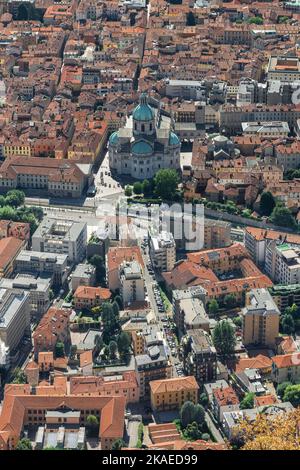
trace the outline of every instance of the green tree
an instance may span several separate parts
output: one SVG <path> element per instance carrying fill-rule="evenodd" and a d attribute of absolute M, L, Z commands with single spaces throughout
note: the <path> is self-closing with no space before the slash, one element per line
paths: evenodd
<path fill-rule="evenodd" d="M 86 423 L 87 430 L 90 437 L 96 437 L 98 436 L 99 426 L 99 422 L 98 418 L 94 415 L 91 414 L 87 416 Z"/>
<path fill-rule="evenodd" d="M 137 195 L 138 195 L 142 194 L 143 190 L 143 186 L 141 182 L 138 181 L 134 183 L 133 188 L 133 192 Z"/>
<path fill-rule="evenodd" d="M 119 320 L 119 315 L 116 314 L 116 307 L 114 311 L 114 309 L 112 304 L 108 302 L 104 302 L 102 305 L 102 316 L 101 316 L 103 327 L 103 336 L 104 342 L 105 342 L 111 338 L 120 327 Z"/>
<path fill-rule="evenodd" d="M 300 312 L 300 308 L 295 304 L 292 305 L 287 307 L 284 312 L 284 315 L 290 315 L 292 316 L 294 320 L 299 318 Z"/>
<path fill-rule="evenodd" d="M 206 394 L 206 392 L 205 394 L 204 392 L 200 394 L 199 398 L 199 402 L 203 407 L 207 407 L 209 402 L 208 398 Z"/>
<path fill-rule="evenodd" d="M 234 352 L 234 348 L 236 343 L 235 334 L 234 330 L 230 323 L 226 320 L 223 320 L 218 322 L 213 331 L 213 343 L 216 348 L 217 352 L 223 356 L 229 355 Z"/>
<path fill-rule="evenodd" d="M 93 265 L 96 269 L 96 281 L 101 284 L 104 284 L 105 282 L 106 273 L 105 264 L 103 258 L 99 255 L 95 254 L 89 259 L 89 263 Z"/>
<path fill-rule="evenodd" d="M 219 309 L 219 305 L 216 299 L 213 299 L 209 302 L 208 306 L 208 310 L 210 315 L 216 315 L 218 313 Z"/>
<path fill-rule="evenodd" d="M 25 195 L 23 191 L 17 190 L 10 190 L 12 191 L 8 191 L 5 198 L 5 204 L 7 204 L 9 206 L 18 207 L 23 204 L 24 204 L 25 200 Z"/>
<path fill-rule="evenodd" d="M 262 25 L 264 23 L 263 18 L 259 16 L 254 16 L 256 17 L 252 17 L 247 21 L 251 24 Z"/>
<path fill-rule="evenodd" d="M 55 346 L 55 356 L 58 358 L 64 357 L 65 354 L 64 343 L 58 340 Z"/>
<path fill-rule="evenodd" d="M 32 450 L 32 445 L 30 439 L 26 438 L 23 438 L 19 440 L 17 446 L 16 445 L 16 450 Z"/>
<path fill-rule="evenodd" d="M 27 378 L 25 372 L 19 367 L 18 367 L 14 369 L 12 375 L 12 383 L 17 384 L 24 384 L 27 382 Z"/>
<path fill-rule="evenodd" d="M 205 421 L 205 410 L 201 404 L 196 404 L 194 407 L 193 417 L 193 421 L 195 421 L 199 426 L 203 426 L 203 425 Z"/>
<path fill-rule="evenodd" d="M 270 220 L 270 221 L 276 225 L 288 228 L 295 229 L 297 228 L 297 224 L 291 212 L 288 208 L 278 205 L 274 208 L 274 209 L 271 215 Z"/>
<path fill-rule="evenodd" d="M 240 404 L 240 408 L 243 409 L 250 409 L 254 408 L 254 402 L 255 394 L 251 392 L 248 392 L 241 401 Z"/>
<path fill-rule="evenodd" d="M 294 333 L 295 331 L 295 322 L 292 316 L 293 315 L 287 314 L 286 315 L 282 315 L 280 319 L 281 332 L 289 335 Z"/>
<path fill-rule="evenodd" d="M 150 182 L 148 181 L 150 180 L 145 179 L 142 184 L 142 191 L 144 195 L 145 196 L 149 196 L 151 194 L 152 190 L 152 186 Z"/>
<path fill-rule="evenodd" d="M 224 299 L 224 303 L 227 308 L 233 308 L 236 304 L 236 299 L 234 295 L 235 294 L 227 294 Z"/>
<path fill-rule="evenodd" d="M 92 307 L 91 310 L 92 314 L 95 316 L 99 316 L 101 313 L 101 307 L 99 306 L 94 306 L 96 307 Z"/>
<path fill-rule="evenodd" d="M 121 332 L 117 340 L 118 350 L 121 356 L 124 356 L 128 354 L 130 350 L 131 340 L 131 338 L 128 332 Z"/>
<path fill-rule="evenodd" d="M 114 301 L 112 304 L 113 313 L 116 320 L 119 320 L 119 311 L 120 311 L 118 302 Z"/>
<path fill-rule="evenodd" d="M 126 447 L 125 443 L 122 439 L 118 439 L 116 440 L 112 443 L 111 451 L 112 450 L 120 450 L 125 447 Z"/>
<path fill-rule="evenodd" d="M 239 316 L 235 317 L 232 320 L 235 325 L 240 328 L 242 327 L 243 321 L 241 317 Z"/>
<path fill-rule="evenodd" d="M 278 385 L 276 390 L 279 397 L 282 398 L 283 398 L 284 395 L 287 388 L 288 387 L 293 384 L 290 383 L 292 382 L 286 381 L 279 384 Z"/>
<path fill-rule="evenodd" d="M 114 301 L 118 304 L 119 308 L 119 310 L 122 310 L 123 306 L 123 302 L 121 297 L 120 295 L 116 295 L 116 298 L 115 296 Z"/>
<path fill-rule="evenodd" d="M 173 169 L 162 169 L 157 172 L 154 179 L 155 193 L 160 197 L 165 200 L 171 200 L 174 198 L 177 188 L 179 181 L 177 172 Z"/>
<path fill-rule="evenodd" d="M 193 402 L 189 401 L 186 401 L 182 406 L 180 412 L 180 420 L 183 428 L 185 428 L 190 424 L 193 422 L 194 414 L 194 410 L 195 406 Z"/>
<path fill-rule="evenodd" d="M 276 202 L 271 192 L 267 191 L 262 193 L 260 201 L 260 207 L 259 211 L 261 215 L 268 216 L 270 216 L 276 205 Z"/>
<path fill-rule="evenodd" d="M 125 196 L 130 197 L 131 197 L 133 193 L 132 194 L 132 190 L 131 186 L 129 186 L 127 185 L 125 189 Z"/>
<path fill-rule="evenodd" d="M 199 425 L 195 422 L 191 422 L 193 423 L 188 424 L 186 428 L 183 433 L 184 438 L 188 440 L 193 441 L 200 439 L 201 439 L 202 435 L 202 431 L 199 429 Z"/>
<path fill-rule="evenodd" d="M 114 341 L 110 341 L 109 346 L 109 354 L 111 359 L 115 359 L 116 358 L 117 348 L 118 350 L 117 343 Z"/>
<path fill-rule="evenodd" d="M 209 441 L 210 439 L 210 435 L 207 433 L 203 433 L 201 437 L 202 440 Z"/>
<path fill-rule="evenodd" d="M 104 345 L 104 343 L 100 335 L 101 334 L 96 334 L 94 338 L 94 343 L 95 349 L 94 351 L 96 356 L 98 356 Z"/>
<path fill-rule="evenodd" d="M 286 388 L 283 397 L 283 401 L 286 402 L 290 402 L 294 407 L 298 407 L 300 404 L 300 384 L 296 384 L 298 385 L 290 385 L 287 387 Z"/>

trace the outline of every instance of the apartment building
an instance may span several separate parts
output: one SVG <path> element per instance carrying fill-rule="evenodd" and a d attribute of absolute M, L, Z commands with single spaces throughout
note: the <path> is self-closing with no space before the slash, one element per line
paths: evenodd
<path fill-rule="evenodd" d="M 9 289 L 21 289 L 29 293 L 30 314 L 31 318 L 36 319 L 40 317 L 46 312 L 49 307 L 50 303 L 50 296 L 51 276 L 45 276 L 41 277 L 28 274 L 18 274 L 14 279 L 6 278 L 0 279 L 0 288 Z"/>
<path fill-rule="evenodd" d="M 64 254 L 68 256 L 68 261 L 71 263 L 78 263 L 86 256 L 87 232 L 87 227 L 86 223 L 72 221 L 51 219 L 45 217 L 35 232 L 32 237 L 32 250 L 42 252 Z"/>
<path fill-rule="evenodd" d="M 140 397 L 145 398 L 150 396 L 150 382 L 154 380 L 171 378 L 172 374 L 172 368 L 162 344 L 158 345 L 150 346 L 145 354 L 137 355 L 135 358 L 136 369 L 138 380 L 140 387 Z"/>
<path fill-rule="evenodd" d="M 213 220 L 205 218 L 204 223 L 204 249 L 212 249 L 225 247 L 230 246 L 232 242 L 231 239 L 231 224 L 225 221 Z"/>
<path fill-rule="evenodd" d="M 19 289 L 10 289 L 0 288 L 0 339 L 4 342 L 5 346 L 9 348 L 10 352 L 15 351 L 24 335 L 26 334 L 30 334 L 30 310 L 29 293 Z"/>
<path fill-rule="evenodd" d="M 226 294 L 233 294 L 237 302 L 243 303 L 245 292 L 255 288 L 271 287 L 272 283 L 270 279 L 264 275 L 260 271 L 250 258 L 249 254 L 243 245 L 239 243 L 234 243 L 229 247 L 212 250 L 206 250 L 189 253 L 186 260 L 179 261 L 171 272 L 164 272 L 162 275 L 166 283 L 167 288 L 171 291 L 175 289 L 184 289 L 195 286 L 201 286 L 206 292 L 206 301 L 215 298 L 219 302 L 223 302 Z"/>
<path fill-rule="evenodd" d="M 214 415 L 218 422 L 222 422 L 223 418 L 223 412 L 238 411 L 239 409 L 239 401 L 238 397 L 232 387 L 228 386 L 229 387 L 217 387 L 212 390 L 212 410 Z"/>
<path fill-rule="evenodd" d="M 53 284 L 57 286 L 63 285 L 67 278 L 69 270 L 68 265 L 68 256 L 64 254 L 46 253 L 39 251 L 30 251 L 22 250 L 17 257 L 15 265 L 17 273 L 29 273 L 42 276 L 49 274 L 51 275 Z"/>
<path fill-rule="evenodd" d="M 123 305 L 126 306 L 136 302 L 144 302 L 145 298 L 145 284 L 142 269 L 140 265 L 137 261 L 128 262 L 124 261 L 121 265 L 119 269 L 120 287 L 120 293 L 123 301 Z"/>
<path fill-rule="evenodd" d="M 77 309 L 83 309 L 81 308 L 90 309 L 99 306 L 104 302 L 110 300 L 112 295 L 110 290 L 106 288 L 98 287 L 82 286 L 78 286 L 74 294 L 74 307 Z"/>
<path fill-rule="evenodd" d="M 0 239 L 0 277 L 10 277 L 14 270 L 16 262 L 16 259 L 21 251 L 24 247 L 26 243 L 25 241 L 14 237 L 8 237 Z"/>
<path fill-rule="evenodd" d="M 269 291 L 280 311 L 283 312 L 288 307 L 295 304 L 300 308 L 300 284 L 286 285 L 275 285 L 270 288 Z"/>
<path fill-rule="evenodd" d="M 243 321 L 243 343 L 246 345 L 256 345 L 268 347 L 274 347 L 279 333 L 279 324 L 280 312 L 270 293 L 265 289 L 254 289 L 246 294 L 246 306 L 242 309 Z"/>
<path fill-rule="evenodd" d="M 79 395 L 81 396 L 85 394 L 97 393 L 102 396 L 113 396 L 117 395 L 126 397 L 126 404 L 139 402 L 140 395 L 139 386 L 135 371 L 124 371 L 126 372 L 111 375 L 89 376 L 80 376 L 70 377 L 70 393 L 73 395 Z"/>
<path fill-rule="evenodd" d="M 187 291 L 174 291 L 177 301 L 175 304 L 174 314 L 175 322 L 179 332 L 179 335 L 183 335 L 187 330 L 202 329 L 209 333 L 210 329 L 209 319 L 206 313 L 203 301 L 199 298 L 187 295 Z M 184 292 L 182 297 L 180 300 L 180 292 Z"/>
<path fill-rule="evenodd" d="M 163 231 L 158 234 L 151 236 L 150 241 L 150 257 L 152 261 L 154 267 L 160 271 L 168 271 L 172 270 L 175 264 L 176 260 L 176 244 L 173 235 L 169 232 Z"/>
<path fill-rule="evenodd" d="M 32 336 L 33 340 L 35 357 L 39 352 L 48 351 L 54 351 L 56 343 L 59 342 L 67 343 L 69 340 L 70 331 L 69 333 L 69 324 L 70 310 L 51 307 L 43 317 L 37 327 L 34 331 Z"/>
<path fill-rule="evenodd" d="M 169 98 L 179 97 L 186 100 L 203 101 L 205 98 L 205 83 L 200 81 L 167 79 L 166 82 L 166 96 L 171 97 Z"/>
<path fill-rule="evenodd" d="M 172 291 L 172 300 L 174 315 L 175 322 L 179 331 L 179 332 L 184 332 L 188 329 L 193 329 L 192 327 L 190 328 L 187 327 L 188 323 L 190 325 L 194 323 L 193 318 L 199 319 L 197 315 L 191 317 L 188 310 L 187 319 L 185 319 L 184 310 L 182 315 L 182 301 L 187 300 L 195 299 L 199 299 L 200 303 L 205 310 L 206 302 L 206 291 L 200 286 L 195 286 L 184 289 L 177 289 Z M 201 329 L 207 329 L 206 324 L 206 313 L 201 319 L 202 325 Z M 184 307 L 188 306 L 190 304 L 184 304 Z M 187 325 L 184 321 L 187 320 Z M 201 311 L 203 313 L 202 308 Z"/>
<path fill-rule="evenodd" d="M 291 285 L 300 283 L 300 250 L 297 248 L 293 248 L 287 243 L 278 244 L 275 240 L 268 243 L 266 249 L 265 270 L 272 280 L 279 284 Z"/>
<path fill-rule="evenodd" d="M 187 401 L 190 401 L 197 405 L 198 399 L 199 386 L 194 376 L 188 376 L 186 377 L 181 377 L 162 380 L 150 381 L 150 397 L 152 410 L 157 411 L 175 410 L 174 409 L 180 410 L 182 405 Z"/>
<path fill-rule="evenodd" d="M 137 246 L 130 247 L 110 247 L 108 251 L 107 258 L 107 274 L 108 286 L 110 290 L 114 292 L 121 288 L 120 278 L 119 274 L 119 270 L 121 265 L 124 261 L 128 262 L 137 261 L 143 270 L 144 268 L 144 264 L 142 254 L 140 248 Z"/>
<path fill-rule="evenodd" d="M 72 290 L 75 291 L 80 286 L 93 286 L 95 282 L 96 278 L 96 269 L 93 265 L 85 263 L 79 264 L 77 264 L 72 274 Z"/>
<path fill-rule="evenodd" d="M 185 373 L 195 377 L 198 383 L 210 382 L 216 380 L 217 370 L 217 354 L 210 337 L 205 331 L 201 329 L 195 330 L 188 330 L 186 336 L 183 337 L 181 342 L 183 353 L 183 361 Z"/>
<path fill-rule="evenodd" d="M 293 353 L 291 354 L 287 354 L 275 356 L 272 357 L 272 379 L 278 384 L 285 382 L 299 383 L 300 377 L 300 357 L 298 353 Z"/>
<path fill-rule="evenodd" d="M 275 240 L 279 240 L 277 241 L 287 243 L 295 248 L 300 247 L 300 235 L 295 234 L 263 229 L 252 227 L 246 227 L 245 232 L 245 245 L 251 257 L 256 264 L 260 266 L 264 266 L 266 257 L 266 251 L 267 245 L 270 241 Z"/>
<path fill-rule="evenodd" d="M 135 368 L 140 388 L 140 398 L 150 398 L 150 382 L 156 380 L 172 378 L 172 367 L 167 355 L 160 328 L 156 325 L 151 325 L 151 324 L 143 328 L 142 335 L 143 333 L 143 342 L 142 353 L 135 356 Z"/>

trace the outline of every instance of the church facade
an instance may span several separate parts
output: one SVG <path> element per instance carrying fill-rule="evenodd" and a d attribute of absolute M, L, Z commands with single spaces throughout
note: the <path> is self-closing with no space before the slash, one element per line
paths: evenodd
<path fill-rule="evenodd" d="M 180 150 L 181 144 L 178 136 L 174 133 L 171 118 L 162 114 L 159 109 L 152 108 L 149 104 L 147 95 L 143 93 L 140 97 L 140 103 L 134 110 L 132 115 L 127 118 L 126 125 L 110 136 L 109 143 L 109 161 L 111 170 L 120 175 L 127 175 L 139 180 L 149 179 L 153 178 L 157 171 L 168 168 L 178 170 L 180 169 Z"/>

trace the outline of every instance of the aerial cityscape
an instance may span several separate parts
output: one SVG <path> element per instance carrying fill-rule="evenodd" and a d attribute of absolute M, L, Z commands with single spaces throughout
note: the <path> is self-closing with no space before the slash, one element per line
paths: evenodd
<path fill-rule="evenodd" d="M 92 450 L 114 455 L 167 455 L 192 451 L 185 463 L 197 464 L 198 451 L 300 450 L 300 0 L 265 1 L 239 0 L 0 0 L 0 451 Z M 127 462 L 110 459 L 107 464 Z"/>

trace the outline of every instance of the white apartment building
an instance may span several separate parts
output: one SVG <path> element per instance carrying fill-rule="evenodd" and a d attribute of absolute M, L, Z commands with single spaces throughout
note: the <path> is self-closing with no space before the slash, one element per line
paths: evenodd
<path fill-rule="evenodd" d="M 145 299 L 145 286 L 142 269 L 140 265 L 137 261 L 128 262 L 124 261 L 120 266 L 119 270 L 120 290 L 124 306 L 124 307 L 129 305 L 134 302 L 143 302 Z"/>
<path fill-rule="evenodd" d="M 172 233 L 166 231 L 162 231 L 157 235 L 151 237 L 150 244 L 150 256 L 153 264 L 155 268 L 161 271 L 171 271 L 175 265 L 176 259 L 176 244 Z"/>
<path fill-rule="evenodd" d="M 32 250 L 42 252 L 64 254 L 68 256 L 68 261 L 72 263 L 78 263 L 86 256 L 87 232 L 87 223 L 64 220 L 58 220 L 49 218 L 45 218 L 41 223 L 35 232 L 32 237 Z"/>
<path fill-rule="evenodd" d="M 288 243 L 284 243 L 278 246 L 275 241 L 268 244 L 266 251 L 266 256 L 265 269 L 270 278 L 277 283 L 290 285 L 300 283 L 300 251 L 291 247 Z"/>
<path fill-rule="evenodd" d="M 30 333 L 30 299 L 29 301 L 30 293 L 20 289 L 10 289 L 0 288 L 0 340 L 4 342 L 5 346 L 9 348 L 10 352 L 14 351 L 18 346 L 25 333 Z"/>

